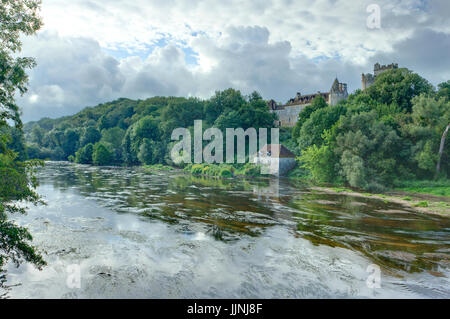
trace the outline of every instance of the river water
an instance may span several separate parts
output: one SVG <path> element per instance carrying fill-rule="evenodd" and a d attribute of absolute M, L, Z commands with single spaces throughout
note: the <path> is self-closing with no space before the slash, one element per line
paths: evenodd
<path fill-rule="evenodd" d="M 49 162 L 39 172 L 40 185 L 38 189 L 48 206 L 30 207 L 27 216 L 15 217 L 17 222 L 28 227 L 34 238 L 33 244 L 42 251 L 48 265 L 41 272 L 28 264 L 8 267 L 8 284 L 13 286 L 9 292 L 10 298 L 414 298 L 450 298 L 450 218 L 420 214 L 399 205 L 380 200 L 322 193 L 283 179 L 241 179 L 223 180 L 190 176 L 180 172 L 161 172 L 150 174 L 138 168 L 102 168 L 63 163 Z"/>

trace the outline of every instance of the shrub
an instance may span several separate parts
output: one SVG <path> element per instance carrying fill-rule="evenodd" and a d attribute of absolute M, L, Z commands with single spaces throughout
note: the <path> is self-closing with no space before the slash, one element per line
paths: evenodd
<path fill-rule="evenodd" d="M 88 144 L 77 151 L 75 155 L 75 161 L 76 163 L 85 164 L 92 164 L 93 160 L 94 145 L 90 143 Z"/>
<path fill-rule="evenodd" d="M 233 177 L 233 173 L 232 172 L 228 167 L 225 167 L 220 170 L 219 175 L 220 177 L 229 178 Z"/>
<path fill-rule="evenodd" d="M 92 154 L 93 163 L 96 165 L 100 166 L 104 166 L 112 163 L 112 156 L 111 154 L 103 144 L 99 143 L 97 143 L 94 147 L 93 156 Z"/>

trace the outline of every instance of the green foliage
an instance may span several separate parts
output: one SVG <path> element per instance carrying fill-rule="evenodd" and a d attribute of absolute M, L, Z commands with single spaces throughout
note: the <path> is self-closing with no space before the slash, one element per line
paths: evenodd
<path fill-rule="evenodd" d="M 219 176 L 223 178 L 229 178 L 233 177 L 233 175 L 232 171 L 228 168 L 226 167 L 222 167 L 224 168 L 221 168 L 219 172 Z"/>
<path fill-rule="evenodd" d="M 102 136 L 100 142 L 106 146 L 113 156 L 114 162 L 118 163 L 122 161 L 122 142 L 126 132 L 122 129 L 118 127 L 108 129 L 104 129 L 101 133 Z"/>
<path fill-rule="evenodd" d="M 112 156 L 111 163 L 118 164 L 136 165 L 145 164 L 152 165 L 156 163 L 174 165 L 170 157 L 170 152 L 174 144 L 171 140 L 171 136 L 173 129 L 181 127 L 188 128 L 193 133 L 194 120 L 203 120 L 203 126 L 205 130 L 211 126 L 227 128 L 244 128 L 253 127 L 257 129 L 261 127 L 271 128 L 275 119 L 275 115 L 269 112 L 265 102 L 259 93 L 254 92 L 247 96 L 243 96 L 239 90 L 229 89 L 224 91 L 219 91 L 210 99 L 205 101 L 194 98 L 164 97 L 155 97 L 145 100 L 136 101 L 128 99 L 120 99 L 93 107 L 89 107 L 74 115 L 53 120 L 46 118 L 25 125 L 25 134 L 31 158 L 59 160 L 65 160 L 70 156 L 79 153 L 78 159 L 84 163 L 89 163 L 89 155 L 82 160 L 79 155 L 85 155 L 85 150 L 81 151 L 86 145 L 100 142 Z M 204 120 L 208 113 L 210 122 Z M 219 109 L 216 117 L 211 116 Z M 295 147 L 295 142 L 290 144 Z"/>
<path fill-rule="evenodd" d="M 317 95 L 313 100 L 311 104 L 306 106 L 299 114 L 299 117 L 297 122 L 292 132 L 292 136 L 294 140 L 297 140 L 300 136 L 302 127 L 306 121 L 310 118 L 311 114 L 320 109 L 325 108 L 329 105 L 321 95 Z"/>
<path fill-rule="evenodd" d="M 123 140 L 122 145 L 124 157 L 125 162 L 132 165 L 143 161 L 139 161 L 138 155 L 141 151 L 140 147 L 144 140 L 144 139 L 151 140 L 156 140 L 160 138 L 160 133 L 157 122 L 153 117 L 149 116 L 145 116 L 130 127 L 127 131 Z M 152 159 L 149 163 L 143 162 L 147 164 L 155 163 Z"/>
<path fill-rule="evenodd" d="M 412 206 L 419 207 L 429 207 L 429 205 L 428 201 L 422 201 L 420 202 L 415 204 Z"/>
<path fill-rule="evenodd" d="M 450 180 L 446 178 L 444 178 L 437 180 L 410 180 L 396 181 L 395 190 L 410 193 L 426 194 L 438 196 L 450 197 Z"/>
<path fill-rule="evenodd" d="M 341 105 L 335 106 L 328 106 L 324 108 L 320 108 L 312 113 L 308 120 L 306 120 L 301 128 L 299 137 L 297 141 L 300 148 L 304 149 L 314 145 L 320 146 L 323 141 L 322 136 L 325 130 L 329 130 L 339 119 L 341 116 L 346 114 L 346 107 Z"/>
<path fill-rule="evenodd" d="M 91 142 L 80 149 L 76 152 L 75 161 L 76 163 L 85 164 L 92 164 L 93 162 L 94 145 Z"/>
<path fill-rule="evenodd" d="M 80 134 L 75 130 L 71 128 L 67 128 L 64 132 L 64 136 L 63 141 L 61 146 L 64 152 L 64 154 L 66 158 L 70 155 L 74 155 L 77 149 L 79 140 L 79 136 Z"/>
<path fill-rule="evenodd" d="M 228 164 L 197 164 L 189 165 L 184 169 L 194 175 L 202 175 L 214 177 L 229 178 L 239 176 L 256 177 L 261 176 L 261 168 L 255 164 L 249 163 L 244 164 L 236 164 L 232 165 Z"/>
<path fill-rule="evenodd" d="M 441 83 L 438 86 L 438 91 L 436 95 L 436 96 L 438 99 L 443 98 L 446 102 L 450 101 L 450 79 L 449 81 Z"/>
<path fill-rule="evenodd" d="M 147 138 L 144 138 L 142 143 L 141 144 L 139 149 L 138 158 L 141 163 L 145 165 L 150 165 L 154 163 L 153 149 L 155 143 Z"/>
<path fill-rule="evenodd" d="M 304 150 L 298 160 L 301 164 L 301 167 L 306 168 L 310 172 L 312 179 L 318 182 L 332 182 L 335 176 L 334 169 L 334 158 L 333 154 L 328 145 L 322 145 L 320 148 L 316 145 L 312 145 Z"/>
<path fill-rule="evenodd" d="M 450 122 L 450 104 L 447 98 L 449 82 L 439 84 L 439 91 L 434 93 L 433 88 L 426 80 L 406 69 L 400 69 L 385 72 L 378 76 L 373 86 L 365 91 L 358 90 L 345 101 L 334 107 L 329 106 L 306 112 L 304 117 L 300 117 L 300 122 L 294 130 L 293 137 L 298 135 L 297 144 L 301 168 L 306 169 L 314 180 L 322 182 L 341 183 L 354 187 L 374 191 L 381 191 L 387 187 L 393 187 L 396 180 L 405 180 L 417 178 L 432 179 L 435 175 L 442 133 Z M 441 177 L 449 176 L 450 150 L 447 138 L 442 156 Z M 298 168 L 296 174 L 305 175 Z"/>
<path fill-rule="evenodd" d="M 246 102 L 240 91 L 231 88 L 224 91 L 217 91 L 213 97 L 208 101 L 206 103 L 204 109 L 205 119 L 208 123 L 213 124 L 220 115 L 240 108 L 247 103 Z"/>
<path fill-rule="evenodd" d="M 397 69 L 384 72 L 377 76 L 373 85 L 368 88 L 365 93 L 378 103 L 387 105 L 394 104 L 398 105 L 403 110 L 410 112 L 412 108 L 412 99 L 416 96 L 423 94 L 431 95 L 433 92 L 433 86 L 428 81 L 409 70 L 405 69 Z"/>
<path fill-rule="evenodd" d="M 0 8 L 0 177 L 1 181 L 0 186 L 0 288 L 5 288 L 6 276 L 3 268 L 9 261 L 18 266 L 24 262 L 31 262 L 39 269 L 46 264 L 42 257 L 31 244 L 32 237 L 26 228 L 18 226 L 8 220 L 8 214 L 25 213 L 25 209 L 21 202 L 37 204 L 42 203 L 36 191 L 37 181 L 34 175 L 36 167 L 43 163 L 36 161 L 26 161 L 26 151 L 23 141 L 23 133 L 19 107 L 15 103 L 15 97 L 17 93 L 22 94 L 28 91 L 26 87 L 28 79 L 25 69 L 34 66 L 35 62 L 32 58 L 17 57 L 22 45 L 21 36 L 34 34 L 41 27 L 41 21 L 38 15 L 40 1 L 8 0 L 2 0 Z M 6 295 L 0 291 L 0 298 Z"/>
<path fill-rule="evenodd" d="M 83 147 L 89 143 L 94 144 L 101 140 L 102 135 L 101 134 L 98 130 L 97 128 L 90 126 L 85 129 L 82 136 L 81 135 L 80 143 L 79 147 Z"/>
<path fill-rule="evenodd" d="M 112 164 L 112 156 L 111 154 L 105 146 L 101 143 L 96 143 L 98 144 L 95 144 L 93 149 L 92 160 L 93 164 L 100 166 L 104 166 Z"/>

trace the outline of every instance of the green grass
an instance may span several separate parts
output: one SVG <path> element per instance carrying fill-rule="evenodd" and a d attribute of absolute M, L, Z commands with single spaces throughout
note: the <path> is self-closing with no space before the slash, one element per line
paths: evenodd
<path fill-rule="evenodd" d="M 237 176 L 243 176 L 254 177 L 261 176 L 260 167 L 251 163 L 244 164 L 237 164 L 233 165 L 225 164 L 192 164 L 185 166 L 184 170 L 194 175 L 202 175 L 207 176 L 227 178 L 231 178 Z"/>
<path fill-rule="evenodd" d="M 145 165 L 144 168 L 145 170 L 150 172 L 155 171 L 170 171 L 175 169 L 170 166 L 169 166 L 161 164 L 156 164 L 154 165 Z"/>
<path fill-rule="evenodd" d="M 352 190 L 347 188 L 341 187 L 332 187 L 331 189 L 334 191 L 338 193 L 345 192 L 355 192 Z"/>
<path fill-rule="evenodd" d="M 415 207 L 429 207 L 429 205 L 428 201 L 422 201 L 413 205 Z"/>
<path fill-rule="evenodd" d="M 394 189 L 397 191 L 401 191 L 411 193 L 425 194 L 439 196 L 443 196 L 450 197 L 450 179 L 440 179 L 442 180 L 430 181 L 403 181 Z"/>

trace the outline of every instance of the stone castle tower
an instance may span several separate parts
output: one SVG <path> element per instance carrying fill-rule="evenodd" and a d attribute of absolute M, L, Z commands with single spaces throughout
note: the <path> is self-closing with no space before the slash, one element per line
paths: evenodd
<path fill-rule="evenodd" d="M 328 101 L 330 105 L 337 105 L 339 101 L 344 100 L 346 100 L 348 97 L 347 84 L 345 83 L 340 83 L 338 79 L 336 78 L 331 88 L 329 97 L 329 101 Z"/>
<path fill-rule="evenodd" d="M 389 70 L 396 69 L 398 69 L 398 65 L 397 63 L 393 63 L 388 65 L 381 65 L 377 62 L 374 66 L 374 74 L 366 73 L 368 74 L 362 74 L 362 90 L 364 90 L 371 86 L 374 82 L 376 77 L 380 74 Z"/>

